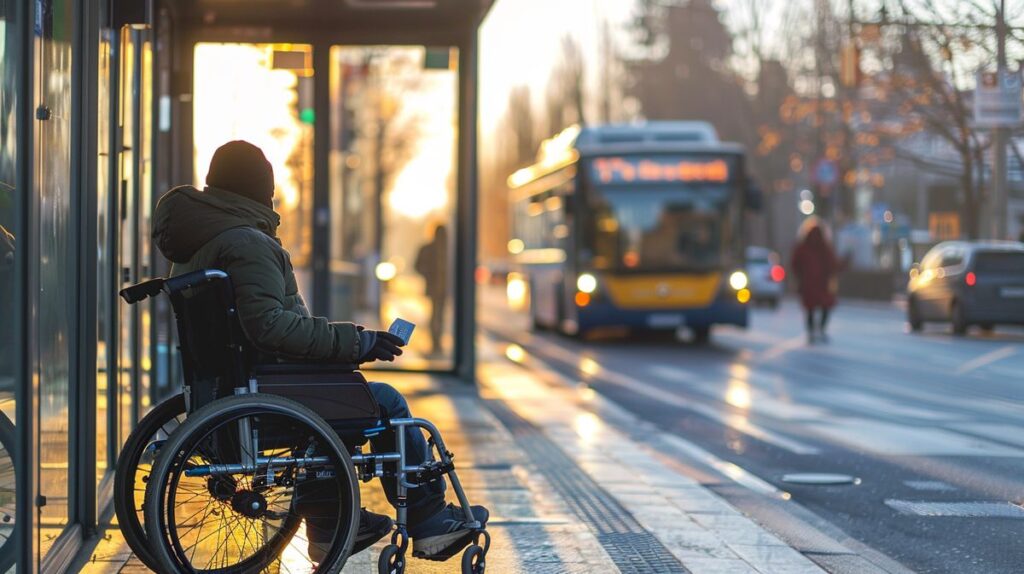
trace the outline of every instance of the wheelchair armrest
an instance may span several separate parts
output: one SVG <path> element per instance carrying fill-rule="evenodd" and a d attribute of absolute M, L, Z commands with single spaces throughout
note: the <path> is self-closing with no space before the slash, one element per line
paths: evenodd
<path fill-rule="evenodd" d="M 253 376 L 279 375 L 284 376 L 294 375 L 299 376 L 306 375 L 329 374 L 350 374 L 359 370 L 357 365 L 331 363 L 263 363 L 254 365 L 250 371 Z"/>
<path fill-rule="evenodd" d="M 165 284 L 166 280 L 162 278 L 156 278 L 122 289 L 118 294 L 129 304 L 133 304 L 139 302 L 156 295 L 161 292 Z"/>
<path fill-rule="evenodd" d="M 380 415 L 380 410 L 363 375 L 352 365 L 322 364 L 259 364 L 250 369 L 250 377 L 256 381 L 257 392 L 273 394 L 293 400 L 308 407 L 330 423 L 346 422 L 341 426 L 355 425 L 360 431 L 376 425 Z"/>

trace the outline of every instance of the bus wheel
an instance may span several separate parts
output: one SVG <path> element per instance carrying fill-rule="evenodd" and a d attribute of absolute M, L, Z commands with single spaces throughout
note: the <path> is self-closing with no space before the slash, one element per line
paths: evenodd
<path fill-rule="evenodd" d="M 692 342 L 696 345 L 707 345 L 710 341 L 710 334 L 711 330 L 710 326 L 704 326 L 700 327 L 696 327 L 692 329 Z"/>

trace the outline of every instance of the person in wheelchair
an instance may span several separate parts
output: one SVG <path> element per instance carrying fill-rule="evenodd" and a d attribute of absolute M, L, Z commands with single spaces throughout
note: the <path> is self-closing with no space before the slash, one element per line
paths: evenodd
<path fill-rule="evenodd" d="M 391 333 L 311 316 L 298 290 L 289 254 L 276 235 L 281 217 L 273 210 L 274 176 L 272 167 L 259 148 L 245 141 L 230 141 L 216 150 L 211 162 L 203 191 L 187 185 L 173 188 L 160 198 L 154 213 L 153 239 L 161 253 L 172 262 L 171 276 L 209 268 L 225 270 L 233 282 L 240 322 L 247 338 L 262 353 L 289 360 L 360 364 L 375 361 L 392 361 L 402 353 L 403 341 Z M 460 507 L 445 502 L 445 481 L 441 479 L 408 491 L 408 530 L 416 557 L 443 561 L 461 551 L 472 538 Z M 392 519 L 363 509 L 353 554 L 369 547 L 392 531 Z M 412 417 L 406 400 L 396 389 L 384 383 L 370 383 L 370 389 L 385 416 L 392 418 Z M 320 529 L 313 512 L 304 512 L 300 495 L 297 509 L 306 519 L 310 558 L 317 562 L 331 540 L 331 532 Z M 407 427 L 406 434 L 408 464 L 419 465 L 432 456 L 429 446 L 419 428 Z M 395 433 L 384 433 L 370 440 L 375 453 L 395 450 Z M 398 504 L 394 480 L 381 480 L 390 504 Z M 472 506 L 473 515 L 484 525 L 489 515 L 486 507 Z M 324 501 L 317 499 L 317 505 L 322 512 Z"/>

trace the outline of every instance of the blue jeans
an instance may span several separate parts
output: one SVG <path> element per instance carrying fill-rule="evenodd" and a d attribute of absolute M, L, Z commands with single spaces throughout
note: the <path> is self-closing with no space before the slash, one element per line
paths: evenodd
<path fill-rule="evenodd" d="M 306 519 L 308 541 L 315 543 L 329 544 L 333 538 L 338 513 L 342 511 L 334 487 L 328 482 L 319 481 L 300 485 L 296 490 L 296 509 L 298 514 Z M 442 479 L 407 490 L 408 526 L 413 526 L 432 517 L 445 508 L 446 482 Z M 404 396 L 391 386 L 383 383 L 370 382 L 370 390 L 381 409 L 381 414 L 388 419 L 413 417 Z M 431 450 L 422 432 L 417 427 L 406 427 L 406 465 L 411 466 L 419 465 L 432 458 Z M 376 453 L 397 451 L 395 433 L 393 429 L 370 439 L 372 451 Z M 392 477 L 382 477 L 381 482 L 388 500 L 394 507 L 398 503 L 396 478 Z"/>

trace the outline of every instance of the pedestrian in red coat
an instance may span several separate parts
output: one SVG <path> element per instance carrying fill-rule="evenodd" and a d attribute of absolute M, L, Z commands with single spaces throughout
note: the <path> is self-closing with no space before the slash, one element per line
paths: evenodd
<path fill-rule="evenodd" d="M 828 341 L 825 332 L 830 310 L 836 304 L 837 275 L 841 267 L 828 237 L 823 223 L 815 218 L 806 220 L 801 229 L 802 237 L 794 249 L 792 257 L 791 266 L 798 283 L 802 303 L 805 309 L 808 339 L 812 344 L 818 336 L 823 341 Z M 820 313 L 817 322 L 815 316 Z"/>

